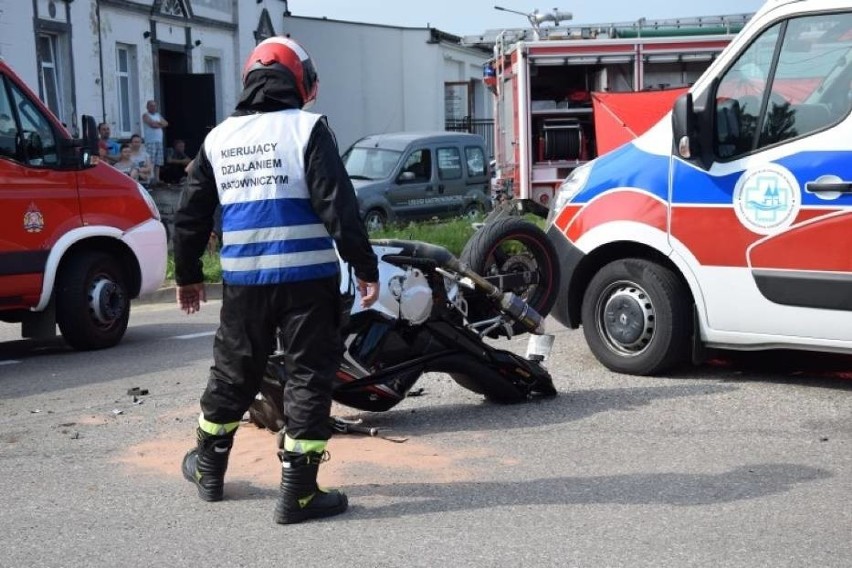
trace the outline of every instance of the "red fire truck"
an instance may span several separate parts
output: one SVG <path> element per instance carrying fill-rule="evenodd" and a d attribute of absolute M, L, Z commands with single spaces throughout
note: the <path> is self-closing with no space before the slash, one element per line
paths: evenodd
<path fill-rule="evenodd" d="M 598 25 L 539 27 L 531 16 L 534 29 L 504 31 L 496 34 L 463 38 L 470 45 L 494 44 L 494 58 L 485 66 L 484 81 L 495 97 L 494 117 L 495 123 L 494 156 L 496 173 L 495 190 L 499 197 L 510 197 L 520 201 L 526 210 L 545 214 L 556 188 L 575 167 L 642 134 L 670 110 L 674 99 L 696 80 L 749 19 L 750 14 Z"/>
<path fill-rule="evenodd" d="M 57 324 L 66 342 L 75 349 L 85 350 L 111 347 L 121 340 L 127 327 L 132 298 L 156 290 L 163 282 L 167 256 L 165 231 L 153 199 L 135 180 L 99 160 L 95 120 L 90 116 L 83 116 L 83 139 L 73 139 L 56 117 L 0 57 L 0 321 L 21 323 L 23 337 L 38 338 L 54 337 Z"/>

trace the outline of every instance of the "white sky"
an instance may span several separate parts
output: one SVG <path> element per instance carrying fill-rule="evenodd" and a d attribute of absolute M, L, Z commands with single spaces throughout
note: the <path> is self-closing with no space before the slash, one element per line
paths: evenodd
<path fill-rule="evenodd" d="M 528 20 L 523 16 L 494 9 L 495 5 L 527 14 L 537 9 L 541 12 L 552 12 L 553 8 L 573 14 L 573 20 L 563 25 L 633 22 L 641 17 L 659 19 L 750 13 L 754 12 L 763 4 L 763 0 L 687 0 L 678 2 L 671 0 L 581 0 L 572 2 L 552 0 L 545 2 L 505 0 L 289 0 L 289 10 L 293 16 L 315 17 L 408 27 L 424 27 L 428 24 L 442 31 L 459 36 L 480 34 L 486 30 L 528 27 Z M 553 25 L 545 22 L 544 27 Z"/>

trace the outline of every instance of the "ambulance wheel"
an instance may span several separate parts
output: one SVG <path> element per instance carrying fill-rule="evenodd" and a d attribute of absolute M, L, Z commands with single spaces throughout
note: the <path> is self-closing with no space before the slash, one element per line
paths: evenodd
<path fill-rule="evenodd" d="M 542 316 L 548 315 L 554 304 L 558 293 L 560 274 L 555 249 L 545 233 L 536 225 L 519 217 L 510 216 L 496 219 L 483 225 L 466 244 L 460 256 L 461 263 L 468 265 L 473 271 L 487 278 L 505 292 L 512 292 L 523 299 Z M 468 304 L 468 320 L 481 321 L 498 315 L 499 311 L 485 294 L 465 293 Z M 513 327 L 513 333 L 520 334 L 527 330 L 517 322 Z M 509 284 L 501 283 L 500 276 L 509 277 Z"/>
<path fill-rule="evenodd" d="M 382 231 L 386 227 L 387 221 L 387 215 L 380 209 L 371 209 L 364 215 L 364 224 L 368 232 Z"/>
<path fill-rule="evenodd" d="M 635 375 L 661 374 L 688 359 L 692 329 L 691 300 L 685 284 L 668 268 L 644 259 L 631 258 L 619 260 L 606 265 L 593 277 L 586 290 L 582 305 L 582 319 L 584 335 L 592 352 L 603 365 L 616 372 Z"/>
<path fill-rule="evenodd" d="M 64 339 L 73 348 L 79 350 L 93 350 L 114 346 L 121 340 L 127 328 L 130 311 L 130 304 L 124 272 L 119 262 L 108 254 L 101 252 L 84 252 L 65 259 L 58 277 L 56 292 L 56 319 Z"/>

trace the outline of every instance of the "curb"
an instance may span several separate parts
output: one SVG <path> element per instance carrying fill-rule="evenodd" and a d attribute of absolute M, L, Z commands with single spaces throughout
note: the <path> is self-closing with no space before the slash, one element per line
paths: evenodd
<path fill-rule="evenodd" d="M 132 304 L 149 304 L 176 303 L 176 286 L 171 285 L 162 287 L 155 291 L 132 300 Z M 205 287 L 207 300 L 220 300 L 222 297 L 222 283 L 205 283 Z"/>

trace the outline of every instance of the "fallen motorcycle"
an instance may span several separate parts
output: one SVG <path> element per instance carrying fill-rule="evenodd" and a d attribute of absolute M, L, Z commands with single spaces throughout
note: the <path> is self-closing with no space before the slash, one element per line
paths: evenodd
<path fill-rule="evenodd" d="M 361 410 L 379 412 L 392 408 L 408 396 L 417 381 L 427 372 L 446 373 L 461 386 L 497 403 L 513 403 L 557 394 L 551 376 L 542 364 L 553 338 L 544 334 L 543 319 L 555 301 L 559 274 L 552 245 L 538 226 L 516 217 L 498 220 L 494 225 L 481 228 L 468 243 L 459 259 L 441 246 L 416 241 L 372 240 L 379 264 L 381 290 L 378 301 L 368 309 L 361 308 L 356 298 L 354 280 L 346 265 L 342 263 L 344 310 L 343 332 L 345 351 L 334 381 L 333 399 L 340 404 Z M 262 388 L 249 411 L 250 422 L 278 433 L 284 426 L 282 395 L 287 378 L 281 353 L 271 355 Z M 526 358 L 493 346 L 484 341 L 489 337 L 511 337 L 524 333 L 533 333 Z M 356 422 L 332 418 L 334 430 L 377 435 L 377 430 L 361 426 Z"/>

